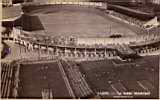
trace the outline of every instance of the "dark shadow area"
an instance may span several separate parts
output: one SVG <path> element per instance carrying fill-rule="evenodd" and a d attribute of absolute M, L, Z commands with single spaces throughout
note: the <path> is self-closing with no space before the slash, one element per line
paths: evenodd
<path fill-rule="evenodd" d="M 23 30 L 28 31 L 44 30 L 44 28 L 41 22 L 42 21 L 40 21 L 38 16 L 32 16 L 25 14 L 24 14 L 20 17 L 22 18 L 17 19 L 15 22 L 15 26 L 22 26 Z"/>

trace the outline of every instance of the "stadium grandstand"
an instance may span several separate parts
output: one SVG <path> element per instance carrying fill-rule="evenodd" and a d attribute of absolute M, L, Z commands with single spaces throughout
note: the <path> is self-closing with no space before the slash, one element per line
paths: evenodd
<path fill-rule="evenodd" d="M 160 12 L 155 8 L 158 3 L 154 0 L 113 0 L 60 0 L 13 0 L 11 5 L 8 1 L 10 6 L 3 7 L 2 26 L 2 30 L 1 63 L 2 68 L 1 79 L 1 98 L 6 99 L 66 99 L 72 99 L 111 98 L 113 99 L 118 98 L 124 99 L 125 98 L 140 98 L 147 99 L 145 98 L 159 99 L 159 81 L 160 43 L 160 23 L 158 13 Z"/>

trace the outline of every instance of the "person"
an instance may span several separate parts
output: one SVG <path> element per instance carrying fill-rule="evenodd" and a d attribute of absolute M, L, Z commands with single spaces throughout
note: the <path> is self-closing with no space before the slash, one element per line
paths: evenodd
<path fill-rule="evenodd" d="M 12 53 L 11 52 L 11 48 L 8 48 L 8 54 Z"/>
<path fill-rule="evenodd" d="M 17 97 L 18 93 L 17 94 L 17 89 L 15 87 L 13 90 L 13 97 Z"/>

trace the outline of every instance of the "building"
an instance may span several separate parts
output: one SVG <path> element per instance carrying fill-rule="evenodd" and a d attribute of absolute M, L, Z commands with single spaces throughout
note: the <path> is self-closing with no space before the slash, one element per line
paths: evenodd
<path fill-rule="evenodd" d="M 8 6 L 12 5 L 12 0 L 2 0 L 3 7 L 4 6 Z"/>
<path fill-rule="evenodd" d="M 151 3 L 160 5 L 160 0 L 150 0 Z"/>

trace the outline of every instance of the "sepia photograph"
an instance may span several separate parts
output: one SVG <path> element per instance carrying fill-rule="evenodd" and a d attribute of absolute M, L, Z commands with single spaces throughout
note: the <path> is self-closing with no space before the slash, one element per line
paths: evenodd
<path fill-rule="evenodd" d="M 1 91 L 0 93 L 1 99 L 115 99 L 160 99 L 159 81 L 160 81 L 159 73 L 160 61 L 160 0 L 1 0 L 1 46 L 0 44 L 1 52 Z"/>

